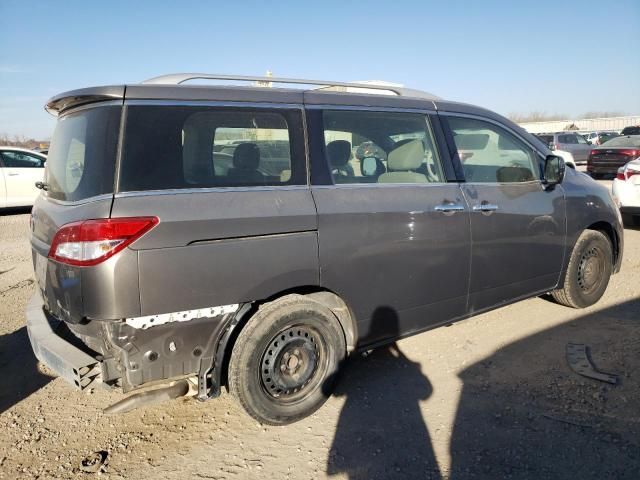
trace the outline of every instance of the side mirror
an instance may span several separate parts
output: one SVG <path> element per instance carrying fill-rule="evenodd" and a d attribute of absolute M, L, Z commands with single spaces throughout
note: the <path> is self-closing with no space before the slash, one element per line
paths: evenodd
<path fill-rule="evenodd" d="M 361 171 L 363 176 L 374 176 L 377 174 L 378 166 L 377 161 L 375 157 L 366 157 L 361 160 Z"/>
<path fill-rule="evenodd" d="M 553 185 L 560 184 L 563 180 L 565 173 L 566 166 L 563 159 L 561 157 L 553 155 L 546 156 L 544 167 L 544 183 L 547 185 Z"/>
<path fill-rule="evenodd" d="M 551 151 L 555 150 L 555 144 L 554 142 L 550 142 L 548 146 Z"/>

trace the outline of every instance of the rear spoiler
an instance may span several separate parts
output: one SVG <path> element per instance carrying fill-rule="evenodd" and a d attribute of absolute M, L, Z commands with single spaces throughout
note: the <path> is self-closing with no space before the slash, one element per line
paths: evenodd
<path fill-rule="evenodd" d="M 45 106 L 45 110 L 53 116 L 57 116 L 64 111 L 74 107 L 92 103 L 114 100 L 124 100 L 125 92 L 125 85 L 120 86 L 110 86 L 94 87 L 68 91 L 55 96 L 48 100 Z"/>

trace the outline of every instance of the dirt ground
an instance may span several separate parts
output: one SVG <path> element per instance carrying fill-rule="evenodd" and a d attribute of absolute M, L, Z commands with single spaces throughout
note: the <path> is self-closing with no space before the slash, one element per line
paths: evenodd
<path fill-rule="evenodd" d="M 206 403 L 183 399 L 117 416 L 104 416 L 100 410 L 121 398 L 119 394 L 98 389 L 85 394 L 71 389 L 63 379 L 54 378 L 37 362 L 30 349 L 23 312 L 34 287 L 28 242 L 28 215 L 25 211 L 0 214 L 0 432 L 0 479 L 29 478 L 97 478 L 78 469 L 82 459 L 96 451 L 106 452 L 108 462 L 100 478 L 296 479 L 477 478 L 555 478 L 640 479 L 640 229 L 625 230 L 626 250 L 621 274 L 614 276 L 604 297 L 594 308 L 574 310 L 556 305 L 544 297 L 527 300 L 466 321 L 408 338 L 365 357 L 355 356 L 347 364 L 335 395 L 313 416 L 289 427 L 263 427 L 248 417 L 228 395 Z M 620 376 L 616 386 L 580 377 L 568 368 L 565 351 L 568 342 L 589 344 L 594 363 L 602 370 Z"/>

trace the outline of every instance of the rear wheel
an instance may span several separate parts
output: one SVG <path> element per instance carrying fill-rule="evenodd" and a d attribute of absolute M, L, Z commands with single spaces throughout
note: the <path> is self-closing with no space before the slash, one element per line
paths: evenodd
<path fill-rule="evenodd" d="M 232 352 L 229 367 L 229 389 L 250 416 L 265 424 L 283 425 L 302 419 L 317 410 L 329 398 L 338 368 L 346 353 L 345 337 L 339 322 L 329 309 L 300 295 L 289 295 L 264 305 L 250 319 L 239 335 Z"/>
<path fill-rule="evenodd" d="M 584 308 L 595 304 L 603 295 L 607 287 L 612 271 L 612 248 L 609 240 L 601 231 L 587 230 L 582 233 L 573 249 L 562 288 L 551 292 L 553 297 L 558 303 L 575 308 Z"/>

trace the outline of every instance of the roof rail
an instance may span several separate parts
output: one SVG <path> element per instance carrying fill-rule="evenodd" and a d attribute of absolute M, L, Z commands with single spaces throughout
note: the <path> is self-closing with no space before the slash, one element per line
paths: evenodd
<path fill-rule="evenodd" d="M 276 77 L 212 74 L 201 73 L 174 73 L 160 76 L 145 80 L 141 84 L 151 84 L 178 85 L 191 80 L 225 80 L 234 81 L 257 82 L 265 84 L 275 83 L 290 84 L 312 85 L 321 86 L 321 88 L 332 87 L 342 87 L 377 90 L 391 92 L 399 96 L 408 96 L 432 99 L 438 99 L 440 98 L 429 93 L 418 90 L 408 89 L 394 85 L 364 82 L 346 82 L 318 80 Z"/>

